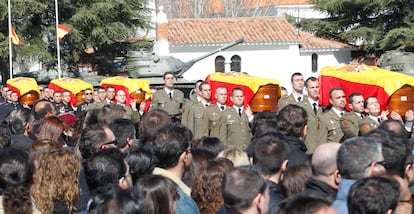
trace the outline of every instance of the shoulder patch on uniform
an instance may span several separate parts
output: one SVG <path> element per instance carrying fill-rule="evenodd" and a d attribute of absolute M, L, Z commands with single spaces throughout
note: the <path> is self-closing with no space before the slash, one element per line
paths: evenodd
<path fill-rule="evenodd" d="M 341 122 L 343 126 L 347 126 L 349 123 L 349 121 L 345 119 L 346 120 L 342 120 Z"/>
<path fill-rule="evenodd" d="M 369 132 L 371 128 L 369 124 L 363 124 L 361 128 L 363 132 L 367 133 L 368 132 Z"/>

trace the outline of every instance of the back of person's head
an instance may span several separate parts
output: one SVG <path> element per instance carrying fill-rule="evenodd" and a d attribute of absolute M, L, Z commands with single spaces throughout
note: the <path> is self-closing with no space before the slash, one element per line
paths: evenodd
<path fill-rule="evenodd" d="M 400 193 L 398 184 L 396 182 L 386 178 L 380 177 L 370 177 L 368 178 L 364 178 L 359 180 L 351 186 L 347 199 L 347 203 L 349 214 L 356 214 L 379 213 L 394 213 L 398 204 L 399 196 Z"/>
<path fill-rule="evenodd" d="M 201 168 L 205 165 L 211 160 L 215 159 L 216 157 L 214 154 L 206 150 L 198 149 L 191 149 L 192 159 L 189 169 L 184 173 L 183 179 L 190 187 L 192 183 L 196 178 L 199 173 Z"/>
<path fill-rule="evenodd" d="M 207 137 L 205 136 L 198 140 L 197 144 L 193 144 L 194 148 L 201 149 L 208 151 L 212 153 L 216 156 L 222 151 L 225 149 L 225 145 L 224 144 L 219 138 L 213 137 Z"/>
<path fill-rule="evenodd" d="M 265 196 L 268 189 L 267 185 L 264 179 L 261 174 L 257 171 L 250 167 L 236 167 L 226 173 L 223 178 L 222 187 L 222 194 L 224 202 L 224 206 L 226 209 L 226 213 L 241 213 L 246 210 L 250 208 L 255 199 L 259 196 Z M 267 208 L 261 211 L 267 214 Z"/>
<path fill-rule="evenodd" d="M 104 187 L 96 194 L 91 198 L 90 204 L 88 210 L 88 214 L 116 214 L 114 213 L 121 214 L 148 214 L 144 210 L 143 198 L 139 195 L 135 194 L 133 191 L 120 189 L 113 185 L 109 185 Z"/>
<path fill-rule="evenodd" d="M 283 174 L 283 178 L 280 184 L 284 187 L 287 197 L 292 196 L 305 190 L 307 180 L 312 176 L 312 171 L 311 164 L 309 158 L 305 158 L 305 160 L 299 165 L 292 166 L 287 168 L 284 172 Z"/>
<path fill-rule="evenodd" d="M 54 109 L 53 109 L 54 107 L 52 103 L 48 101 L 41 101 L 37 103 L 36 103 L 34 107 L 34 118 L 37 120 L 42 120 L 47 116 L 52 113 Z"/>
<path fill-rule="evenodd" d="M 338 151 L 341 144 L 339 143 L 332 142 L 330 143 L 325 143 L 318 146 L 313 153 L 311 161 L 312 171 L 313 176 L 328 176 L 333 173 L 338 169 L 336 164 L 337 156 Z"/>
<path fill-rule="evenodd" d="M 147 175 L 142 177 L 138 180 L 134 189 L 137 193 L 143 196 L 144 210 L 146 214 L 155 214 L 159 213 L 166 214 L 175 214 L 175 204 L 179 197 L 177 190 L 177 185 L 173 181 L 166 177 L 159 175 Z"/>
<path fill-rule="evenodd" d="M 273 175 L 281 171 L 282 167 L 286 169 L 289 150 L 289 147 L 286 141 L 281 138 L 279 134 L 273 133 L 269 133 L 261 136 L 255 139 L 255 150 L 253 158 L 253 164 L 256 169 L 264 175 L 268 176 L 269 175 Z"/>
<path fill-rule="evenodd" d="M 0 124 L 0 149 L 3 149 L 9 147 L 11 144 L 11 131 L 9 126 L 5 124 Z"/>
<path fill-rule="evenodd" d="M 190 149 L 190 144 L 193 137 L 191 131 L 186 127 L 180 124 L 168 123 L 161 127 L 156 131 L 156 136 L 154 142 L 154 152 L 156 159 L 156 166 L 166 169 L 174 167 L 178 164 L 179 159 L 182 154 Z"/>
<path fill-rule="evenodd" d="M 31 110 L 26 108 L 21 108 L 23 109 L 18 109 L 13 111 L 8 117 L 7 119 L 7 123 L 9 124 L 12 134 L 24 134 L 25 130 L 30 127 L 27 125 L 31 123 L 32 123 L 34 119 L 32 115 Z"/>
<path fill-rule="evenodd" d="M 9 214 L 23 214 L 32 213 L 32 201 L 30 195 L 30 188 L 32 183 L 33 173 L 35 168 L 33 163 L 29 156 L 26 152 L 13 148 L 8 148 L 4 150 L 0 150 L 0 187 L 3 191 L 3 199 L 1 202 L 3 206 L 4 213 Z"/>
<path fill-rule="evenodd" d="M 87 159 L 95 153 L 101 150 L 101 146 L 106 143 L 108 142 L 107 135 L 105 131 L 107 127 L 107 126 L 97 123 L 99 124 L 95 124 L 85 127 L 82 131 L 79 141 L 78 146 L 83 158 Z"/>
<path fill-rule="evenodd" d="M 407 160 L 412 156 L 412 148 L 409 144 L 405 142 L 405 139 L 399 137 L 393 132 L 389 130 L 382 128 L 377 128 L 367 133 L 366 137 L 371 137 L 375 138 L 378 142 L 382 144 L 382 153 L 387 163 L 386 168 L 387 174 L 397 175 L 404 178 L 404 173 Z"/>
<path fill-rule="evenodd" d="M 43 213 L 52 213 L 53 207 L 55 201 L 64 201 L 68 208 L 72 213 L 75 209 L 75 205 L 80 193 L 79 184 L 79 177 L 81 166 L 81 159 L 74 152 L 64 148 L 59 148 L 52 150 L 33 153 L 33 158 L 36 168 L 34 175 L 31 191 L 31 195 L 36 202 L 36 207 Z M 54 191 L 50 191 L 51 188 Z"/>
<path fill-rule="evenodd" d="M 97 117 L 97 121 L 102 124 L 109 125 L 112 120 L 119 118 L 124 118 L 126 113 L 126 111 L 122 106 L 118 105 L 106 105 L 98 112 Z"/>
<path fill-rule="evenodd" d="M 142 148 L 132 148 L 125 153 L 125 159 L 130 167 L 131 174 L 133 183 L 135 184 L 138 179 L 143 176 L 151 174 L 154 169 L 154 159 L 152 151 Z"/>
<path fill-rule="evenodd" d="M 279 214 L 306 214 L 335 213 L 335 212 L 331 206 L 331 202 L 325 198 L 319 196 L 302 193 L 300 193 L 283 201 L 282 201 L 277 212 Z M 271 212 L 274 213 L 276 212 Z"/>
<path fill-rule="evenodd" d="M 124 160 L 122 153 L 116 149 L 112 148 L 100 151 L 95 154 L 88 159 L 86 164 L 85 171 L 86 180 L 90 191 L 92 192 L 96 190 L 101 187 L 108 185 L 118 185 L 119 181 L 124 178 L 127 170 L 126 162 Z"/>
<path fill-rule="evenodd" d="M 59 149 L 63 147 L 59 144 L 51 140 L 37 140 L 33 142 L 30 148 L 29 152 L 32 158 L 36 153 L 41 153 Z"/>
<path fill-rule="evenodd" d="M 210 161 L 204 166 L 201 169 L 195 180 L 192 183 L 191 189 L 192 189 L 191 195 L 200 210 L 200 213 L 216 213 L 220 207 L 222 207 L 224 203 L 221 192 L 222 182 L 225 173 L 233 168 L 233 163 L 229 160 L 225 158 L 219 158 Z"/>
<path fill-rule="evenodd" d="M 117 148 L 124 148 L 127 144 L 127 140 L 132 140 L 136 138 L 135 123 L 131 120 L 122 118 L 118 118 L 113 120 L 112 120 L 109 125 L 109 129 L 111 129 L 114 134 L 116 138 L 116 144 Z M 131 145 L 128 144 L 130 147 Z"/>
<path fill-rule="evenodd" d="M 368 167 L 374 162 L 382 160 L 382 144 L 378 143 L 376 139 L 367 137 L 355 137 L 345 140 L 341 145 L 338 151 L 337 158 L 337 166 L 342 178 L 349 179 L 359 179 L 365 177 L 365 172 Z"/>
<path fill-rule="evenodd" d="M 252 124 L 252 134 L 256 136 L 258 131 L 263 133 L 263 131 L 269 128 L 271 129 L 273 128 L 274 129 L 277 117 L 277 113 L 275 112 L 267 111 L 263 111 L 261 112 L 257 112 L 254 117 Z M 261 134 L 262 133 L 258 133 L 260 136 Z M 273 126 L 271 125 L 274 124 Z"/>
<path fill-rule="evenodd" d="M 63 133 L 68 130 L 68 128 L 64 122 L 56 116 L 50 116 L 43 119 L 39 126 L 34 134 L 36 140 L 51 140 L 56 142 L 62 145 L 62 146 L 66 144 L 65 143 L 62 137 Z"/>
<path fill-rule="evenodd" d="M 154 109 L 143 115 L 139 127 L 139 131 L 140 141 L 144 143 L 148 143 L 146 142 L 152 143 L 155 137 L 155 133 L 156 129 L 166 124 L 171 122 L 171 118 L 169 116 L 167 112 L 161 109 Z"/>
<path fill-rule="evenodd" d="M 247 153 L 240 149 L 236 148 L 229 148 L 224 150 L 217 155 L 217 158 L 224 158 L 228 159 L 232 161 L 235 167 L 238 166 L 246 166 L 250 165 L 249 159 L 247 155 Z"/>
<path fill-rule="evenodd" d="M 277 124 L 276 119 L 263 119 L 256 121 L 256 122 L 253 126 L 252 130 L 253 138 L 257 138 L 257 137 L 270 132 L 274 132 L 278 131 L 277 128 Z"/>
<path fill-rule="evenodd" d="M 380 128 L 381 128 L 389 130 L 393 132 L 398 136 L 402 138 L 406 138 L 408 137 L 408 133 L 404 126 L 401 122 L 401 121 L 393 119 L 389 119 L 379 123 L 381 124 L 377 127 Z"/>
<path fill-rule="evenodd" d="M 282 108 L 279 112 L 277 116 L 277 123 L 276 121 L 278 131 L 286 136 L 290 136 L 299 138 L 304 137 L 304 129 L 307 123 L 307 118 L 308 118 L 306 110 L 301 107 L 297 105 L 290 104 Z"/>

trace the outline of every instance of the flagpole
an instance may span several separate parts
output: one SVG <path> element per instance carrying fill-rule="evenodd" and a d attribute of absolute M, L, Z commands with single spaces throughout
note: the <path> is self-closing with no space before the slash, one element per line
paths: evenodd
<path fill-rule="evenodd" d="M 60 54 L 60 47 L 58 35 L 58 23 L 59 25 L 58 16 L 58 4 L 57 0 L 55 0 L 55 15 L 56 19 L 55 17 L 56 25 L 56 40 L 57 50 L 58 66 L 57 65 L 58 71 L 58 77 L 60 80 L 61 76 L 61 71 Z"/>
<path fill-rule="evenodd" d="M 11 30 L 11 4 L 10 0 L 8 0 L 8 25 L 9 33 L 7 39 L 8 37 L 9 43 L 9 65 L 10 79 L 13 78 L 13 72 L 12 67 L 13 69 L 12 60 L 12 44 L 10 40 Z"/>

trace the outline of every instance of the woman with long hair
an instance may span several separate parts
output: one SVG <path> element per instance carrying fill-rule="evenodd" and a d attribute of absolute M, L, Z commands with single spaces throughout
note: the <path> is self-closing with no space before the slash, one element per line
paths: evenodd
<path fill-rule="evenodd" d="M 13 214 L 40 213 L 33 204 L 30 194 L 30 190 L 32 183 L 33 173 L 35 168 L 32 161 L 27 153 L 21 150 L 13 148 L 10 148 L 0 151 L 0 187 L 2 191 L 0 207 L 0 213 Z"/>
<path fill-rule="evenodd" d="M 42 121 L 40 125 L 36 130 L 35 135 L 35 139 L 38 140 L 50 140 L 57 143 L 63 147 L 67 146 L 62 136 L 66 133 L 69 129 L 62 120 L 55 116 L 49 116 Z"/>
<path fill-rule="evenodd" d="M 145 176 L 139 179 L 134 187 L 135 192 L 143 197 L 144 203 L 144 213 L 149 214 L 176 214 L 176 201 L 179 197 L 176 184 L 170 179 L 160 175 L 148 175 L 150 176 Z"/>
<path fill-rule="evenodd" d="M 75 205 L 80 193 L 79 184 L 79 175 L 81 167 L 81 158 L 73 152 L 63 148 L 59 148 L 48 151 L 39 150 L 33 153 L 32 156 L 35 164 L 36 170 L 33 177 L 33 184 L 31 189 L 31 193 L 37 207 L 43 214 L 60 213 L 71 213 L 76 210 Z M 65 204 L 61 206 L 55 206 L 62 204 L 61 201 Z"/>
<path fill-rule="evenodd" d="M 214 214 L 222 207 L 224 203 L 221 192 L 222 190 L 222 180 L 226 172 L 233 168 L 233 163 L 229 160 L 225 158 L 219 158 L 214 160 L 209 161 L 204 167 L 202 167 L 196 179 L 193 183 L 191 189 L 192 189 L 191 196 L 195 201 L 199 208 L 201 214 Z"/>

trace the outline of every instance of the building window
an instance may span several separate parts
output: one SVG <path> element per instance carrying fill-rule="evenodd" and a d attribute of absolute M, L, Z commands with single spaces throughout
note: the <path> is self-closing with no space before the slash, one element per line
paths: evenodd
<path fill-rule="evenodd" d="M 241 72 L 241 57 L 237 55 L 234 55 L 231 59 L 231 71 L 240 72 Z"/>
<path fill-rule="evenodd" d="M 318 71 L 318 55 L 315 53 L 313 53 L 311 57 L 312 72 L 315 73 Z"/>
<path fill-rule="evenodd" d="M 220 55 L 216 57 L 215 60 L 215 71 L 218 72 L 225 72 L 225 58 L 222 56 Z"/>

